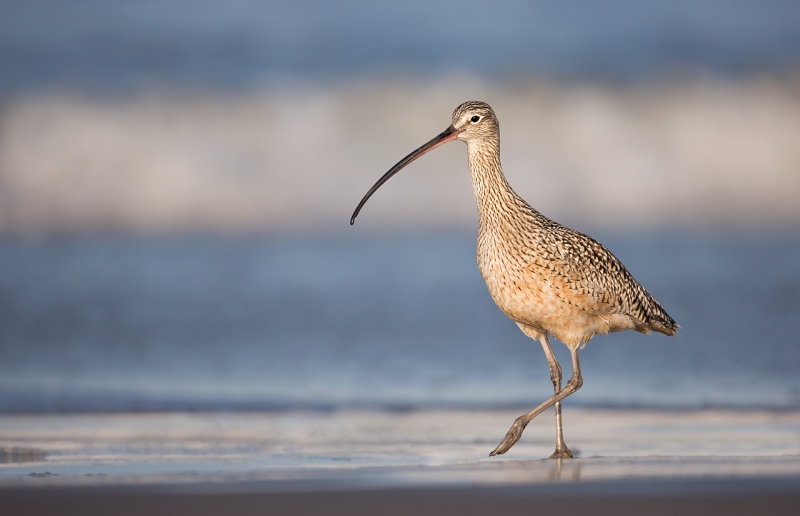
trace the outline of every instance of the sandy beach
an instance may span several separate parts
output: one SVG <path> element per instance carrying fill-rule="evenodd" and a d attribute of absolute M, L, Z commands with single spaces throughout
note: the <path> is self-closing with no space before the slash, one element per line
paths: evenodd
<path fill-rule="evenodd" d="M 37 506 L 38 512 L 83 513 L 89 508 L 114 507 L 114 514 L 175 513 L 216 514 L 233 506 L 243 515 L 273 507 L 277 513 L 369 513 L 386 506 L 385 514 L 423 512 L 472 514 L 526 507 L 560 507 L 568 514 L 593 506 L 599 513 L 634 514 L 651 510 L 700 514 L 712 507 L 720 514 L 747 514 L 759 507 L 769 507 L 770 514 L 786 514 L 800 506 L 800 411 L 706 410 L 679 411 L 570 409 L 565 416 L 567 442 L 579 456 L 574 460 L 541 460 L 553 450 L 552 414 L 546 413 L 529 427 L 523 439 L 505 457 L 489 458 L 488 453 L 517 414 L 512 410 L 428 411 L 391 412 L 377 411 L 32 415 L 0 416 L 0 448 L 5 450 L 0 468 L 0 500 L 4 514 L 22 514 Z"/>
<path fill-rule="evenodd" d="M 594 492 L 582 492 L 573 488 L 562 490 L 543 490 L 532 488 L 456 488 L 289 492 L 279 493 L 260 491 L 255 487 L 243 492 L 214 492 L 213 487 L 204 493 L 189 493 L 150 488 L 126 489 L 90 488 L 71 490 L 61 489 L 10 491 L 0 490 L 0 505 L 6 515 L 49 514 L 73 515 L 96 514 L 136 515 L 143 514 L 176 515 L 254 514 L 353 515 L 383 514 L 389 515 L 425 514 L 454 515 L 501 514 L 507 512 L 610 515 L 714 515 L 795 515 L 800 504 L 797 485 L 759 486 L 754 489 L 749 485 L 732 482 L 719 484 L 703 483 L 700 490 L 684 494 L 676 494 L 676 490 L 684 486 L 650 482 L 646 485 L 655 490 L 657 494 L 621 493 L 602 494 L 601 489 L 617 487 L 613 485 L 599 485 Z"/>

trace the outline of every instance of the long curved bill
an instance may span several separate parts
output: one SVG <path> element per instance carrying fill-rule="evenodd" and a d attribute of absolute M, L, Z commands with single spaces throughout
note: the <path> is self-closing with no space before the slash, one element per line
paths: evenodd
<path fill-rule="evenodd" d="M 461 131 L 456 130 L 452 125 L 431 140 L 420 147 L 408 155 L 395 165 L 377 181 L 369 191 L 365 195 L 356 208 L 349 223 L 353 225 L 360 211 L 367 201 L 377 189 L 403 168 L 426 153 L 446 143 L 456 139 Z"/>

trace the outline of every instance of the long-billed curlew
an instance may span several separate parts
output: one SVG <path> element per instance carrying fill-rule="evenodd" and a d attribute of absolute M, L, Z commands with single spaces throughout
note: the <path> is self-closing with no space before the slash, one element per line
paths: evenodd
<path fill-rule="evenodd" d="M 528 205 L 508 184 L 501 169 L 500 156 L 499 122 L 490 106 L 483 102 L 470 101 L 459 105 L 452 115 L 452 126 L 404 158 L 381 177 L 362 199 L 351 218 L 351 226 L 364 204 L 379 187 L 405 166 L 436 147 L 457 139 L 467 143 L 469 166 L 479 214 L 477 257 L 478 266 L 493 299 L 500 309 L 517 324 L 525 335 L 540 341 L 549 365 L 554 395 L 532 410 L 516 419 L 503 440 L 489 455 L 503 454 L 517 442 L 528 423 L 551 405 L 556 405 L 556 449 L 550 458 L 569 458 L 573 456 L 563 439 L 560 401 L 583 386 L 578 351 L 595 335 L 631 329 L 644 333 L 655 331 L 671 336 L 676 335 L 679 327 L 652 295 L 638 283 L 614 255 L 594 239 L 550 220 Z M 565 387 L 561 389 L 562 371 L 549 343 L 549 334 L 566 343 L 572 356 L 573 374 Z"/>

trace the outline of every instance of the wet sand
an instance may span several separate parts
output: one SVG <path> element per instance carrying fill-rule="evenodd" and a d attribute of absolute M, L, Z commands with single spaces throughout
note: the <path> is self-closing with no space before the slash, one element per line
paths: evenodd
<path fill-rule="evenodd" d="M 542 460 L 553 448 L 552 414 L 545 414 L 530 425 L 522 439 L 506 456 L 491 459 L 488 454 L 518 413 L 514 410 L 376 411 L 30 415 L 0 415 L 0 497 L 1 514 L 257 514 L 407 514 L 412 513 L 481 514 L 515 510 L 603 514 L 754 514 L 793 514 L 800 508 L 800 412 L 728 410 L 681 411 L 570 409 L 565 414 L 566 439 L 579 458 L 565 461 Z"/>
<path fill-rule="evenodd" d="M 450 515 L 502 514 L 513 511 L 524 514 L 661 515 L 748 515 L 752 514 L 795 515 L 800 507 L 800 492 L 797 484 L 767 489 L 741 489 L 744 485 L 733 483 L 707 486 L 707 491 L 677 492 L 678 486 L 666 486 L 650 482 L 653 493 L 624 493 L 615 485 L 597 485 L 595 493 L 569 489 L 505 488 L 418 488 L 370 490 L 283 492 L 259 492 L 257 488 L 247 492 L 208 492 L 198 493 L 172 492 L 159 489 L 109 489 L 97 488 L 0 491 L 0 507 L 5 515 L 55 514 L 66 515 L 105 514 L 126 515 L 155 514 L 167 516 L 188 514 L 199 515 L 232 514 L 244 516 L 253 514 L 354 515 L 380 514 L 387 515 L 427 514 Z M 603 487 L 608 487 L 611 493 L 602 493 Z"/>

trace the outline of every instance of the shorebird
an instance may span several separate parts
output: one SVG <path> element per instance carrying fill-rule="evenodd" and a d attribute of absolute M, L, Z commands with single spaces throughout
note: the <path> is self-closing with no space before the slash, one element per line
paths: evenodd
<path fill-rule="evenodd" d="M 484 102 L 470 101 L 459 105 L 453 113 L 451 126 L 398 162 L 376 182 L 359 203 L 350 220 L 351 226 L 364 205 L 376 190 L 400 170 L 424 154 L 450 141 L 461 140 L 467 144 L 469 169 L 477 203 L 479 222 L 477 245 L 477 264 L 495 303 L 527 336 L 541 342 L 549 367 L 555 394 L 532 410 L 517 418 L 502 441 L 489 455 L 493 456 L 505 453 L 516 443 L 531 420 L 551 406 L 555 405 L 556 424 L 556 450 L 549 458 L 572 458 L 573 454 L 564 441 L 560 401 L 577 391 L 583 385 L 578 353 L 594 336 L 631 329 L 644 333 L 655 331 L 674 337 L 680 327 L 646 289 L 640 285 L 612 253 L 593 238 L 552 221 L 527 204 L 511 187 L 503 174 L 500 162 L 499 122 L 492 108 Z M 550 335 L 561 341 L 570 349 L 573 370 L 571 378 L 562 390 L 562 369 L 553 352 L 549 340 Z"/>

